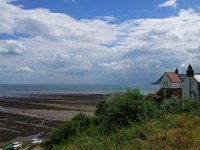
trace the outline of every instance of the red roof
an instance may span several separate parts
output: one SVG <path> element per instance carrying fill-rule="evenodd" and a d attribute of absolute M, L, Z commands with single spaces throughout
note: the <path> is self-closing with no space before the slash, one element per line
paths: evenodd
<path fill-rule="evenodd" d="M 181 79 L 179 75 L 173 72 L 166 72 L 168 76 L 172 82 L 181 82 Z"/>

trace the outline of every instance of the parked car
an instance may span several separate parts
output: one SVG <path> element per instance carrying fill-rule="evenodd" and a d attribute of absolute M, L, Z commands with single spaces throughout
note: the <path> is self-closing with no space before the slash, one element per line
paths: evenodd
<path fill-rule="evenodd" d="M 12 143 L 13 149 L 17 149 L 22 148 L 22 142 L 14 142 Z"/>
<path fill-rule="evenodd" d="M 30 143 L 34 144 L 38 144 L 42 143 L 42 139 L 36 138 L 32 139 L 32 142 Z"/>

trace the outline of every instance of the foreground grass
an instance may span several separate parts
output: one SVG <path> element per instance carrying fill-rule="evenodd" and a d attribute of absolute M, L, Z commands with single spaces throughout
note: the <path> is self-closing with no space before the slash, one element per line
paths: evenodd
<path fill-rule="evenodd" d="M 48 142 L 44 143 L 44 147 L 49 150 L 75 150 L 79 149 L 84 150 L 84 149 L 91 150 L 102 150 L 100 149 L 112 150 L 131 149 L 138 150 L 142 149 L 146 150 L 175 149 L 200 149 L 199 141 L 200 139 L 200 133 L 198 132 L 200 129 L 200 104 L 198 100 L 192 99 L 178 99 L 174 97 L 158 103 L 150 99 L 144 100 L 143 96 L 138 89 L 127 89 L 127 93 L 121 94 L 115 93 L 107 97 L 102 101 L 97 104 L 96 109 L 95 116 L 86 116 L 85 114 L 79 113 L 67 122 L 59 126 L 59 128 L 53 131 L 49 138 Z"/>
<path fill-rule="evenodd" d="M 155 120 L 151 120 L 150 122 L 142 124 L 132 124 L 130 127 L 124 128 L 120 130 L 116 129 L 117 132 L 106 135 L 100 135 L 96 134 L 97 127 L 92 127 L 86 132 L 75 136 L 70 138 L 67 142 L 65 141 L 58 145 L 54 145 L 53 148 L 55 150 L 75 150 L 79 149 L 86 150 L 98 150 L 102 149 L 113 150 L 119 150 L 124 149 L 131 150 L 133 149 L 138 150 L 142 149 L 147 150 L 157 150 L 164 149 L 168 150 L 175 149 L 182 149 L 180 150 L 189 149 L 200 149 L 200 114 L 198 110 L 188 113 L 177 114 L 165 115 L 159 119 Z"/>

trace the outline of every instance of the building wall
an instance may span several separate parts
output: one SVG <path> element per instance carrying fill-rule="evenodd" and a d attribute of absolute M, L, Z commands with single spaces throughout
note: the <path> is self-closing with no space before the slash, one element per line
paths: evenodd
<path fill-rule="evenodd" d="M 162 79 L 160 83 L 160 88 L 181 88 L 182 87 L 182 83 L 181 82 L 179 83 L 172 83 L 167 74 L 165 73 L 167 72 L 165 72 Z"/>
<path fill-rule="evenodd" d="M 162 79 L 160 83 L 160 88 L 171 88 L 172 84 L 171 81 L 166 73 L 167 72 L 165 72 Z"/>
<path fill-rule="evenodd" d="M 198 82 L 192 77 L 186 77 L 182 83 L 182 98 L 192 98 L 199 99 L 199 95 Z"/>
<path fill-rule="evenodd" d="M 170 87 L 175 88 L 182 88 L 182 83 L 172 83 L 172 86 Z"/>
<path fill-rule="evenodd" d="M 182 96 L 182 88 L 172 88 L 174 89 L 170 88 L 161 88 L 161 99 L 163 100 L 171 98 L 173 94 L 174 96 L 178 95 Z"/>

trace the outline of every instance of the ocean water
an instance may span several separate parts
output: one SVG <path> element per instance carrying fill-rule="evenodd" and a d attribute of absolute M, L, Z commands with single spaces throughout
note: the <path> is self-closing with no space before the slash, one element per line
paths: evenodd
<path fill-rule="evenodd" d="M 107 94 L 115 92 L 125 92 L 127 88 L 134 89 L 134 88 L 138 88 L 144 95 L 148 95 L 149 93 L 153 93 L 154 91 L 158 91 L 160 87 L 160 85 L 142 84 L 0 84 L 0 96 L 2 97 L 6 97 L 23 96 L 27 94 L 45 94 L 54 93 L 63 94 Z"/>

